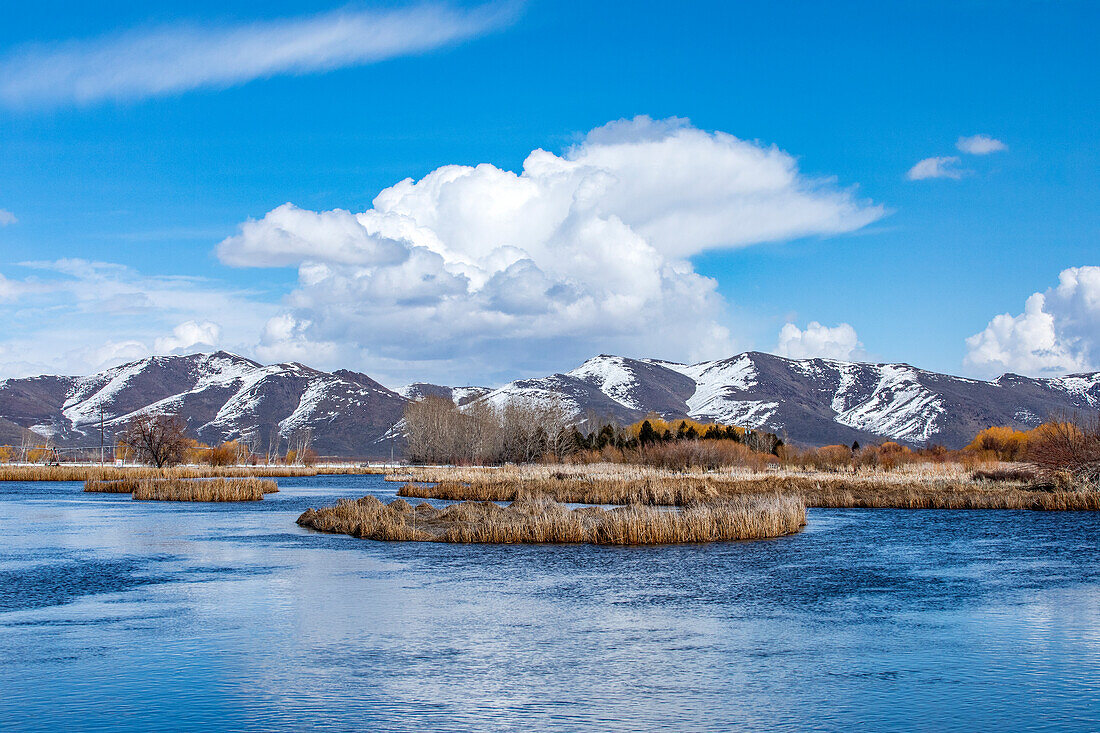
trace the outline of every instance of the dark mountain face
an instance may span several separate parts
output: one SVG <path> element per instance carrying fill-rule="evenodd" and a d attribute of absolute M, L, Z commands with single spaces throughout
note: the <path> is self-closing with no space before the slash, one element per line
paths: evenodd
<path fill-rule="evenodd" d="M 382 437 L 400 417 L 406 400 L 364 375 L 349 372 L 325 373 L 297 364 L 262 365 L 236 355 L 221 353 L 185 356 L 153 357 L 85 377 L 42 377 L 0 382 L 0 416 L 63 447 L 98 446 L 101 420 L 109 443 L 133 413 L 148 410 L 176 413 L 186 420 L 190 432 L 201 441 L 213 444 L 233 439 L 243 439 L 258 452 L 284 449 L 309 437 L 311 446 L 321 454 L 364 457 L 388 455 L 390 445 L 382 445 Z"/>
<path fill-rule="evenodd" d="M 773 431 L 793 442 L 808 445 L 895 440 L 913 445 L 940 444 L 956 448 L 967 444 L 978 431 L 992 425 L 1008 425 L 1021 429 L 1032 428 L 1046 418 L 1068 412 L 1095 412 L 1100 410 L 1100 373 L 1041 380 L 1008 374 L 990 383 L 924 371 L 905 364 L 872 364 L 820 359 L 794 360 L 752 351 L 728 359 L 691 365 L 600 355 L 569 372 L 540 379 L 519 380 L 492 392 L 484 398 L 498 403 L 515 397 L 542 398 L 554 393 L 579 417 L 589 413 L 611 416 L 623 422 L 635 421 L 654 411 L 668 420 L 687 417 Z"/>
<path fill-rule="evenodd" d="M 754 352 L 692 365 L 600 355 L 569 372 L 513 382 L 498 389 L 442 386 L 418 382 L 393 392 L 364 374 L 343 370 L 327 373 L 294 363 L 265 366 L 238 356 L 222 352 L 184 356 L 153 357 L 85 377 L 47 376 L 0 381 L 0 444 L 18 444 L 30 434 L 63 447 L 98 447 L 101 420 L 108 444 L 133 413 L 148 410 L 178 413 L 198 439 L 210 444 L 241 438 L 261 453 L 276 447 L 281 451 L 310 435 L 311 446 L 325 456 L 382 457 L 403 446 L 395 427 L 408 400 L 436 394 L 462 405 L 481 399 L 497 405 L 511 399 L 559 400 L 577 417 L 633 422 L 654 411 L 667 419 L 688 417 L 769 430 L 806 445 L 897 440 L 918 446 L 932 442 L 960 448 L 978 431 L 993 424 L 1029 429 L 1048 417 L 1067 412 L 1096 412 L 1100 407 L 1100 374 L 1073 375 L 1054 379 L 1035 379 L 1008 374 L 990 383 L 923 371 L 904 364 L 869 364 L 820 359 L 795 360 Z"/>

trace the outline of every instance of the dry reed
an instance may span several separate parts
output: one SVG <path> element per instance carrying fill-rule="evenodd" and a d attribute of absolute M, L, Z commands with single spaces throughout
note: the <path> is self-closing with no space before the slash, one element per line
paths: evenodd
<path fill-rule="evenodd" d="M 457 500 L 508 501 L 543 498 L 560 502 L 592 504 L 635 504 L 693 506 L 739 497 L 780 494 L 798 497 L 808 507 L 833 508 L 975 509 L 1083 510 L 1100 511 L 1100 491 L 1045 491 L 1021 482 L 973 480 L 963 472 L 876 472 L 845 474 L 804 472 L 683 474 L 655 471 L 627 473 L 605 472 L 550 471 L 536 469 L 526 476 L 522 470 L 510 469 L 499 471 L 458 470 L 456 479 L 446 479 L 446 471 L 417 472 L 418 483 L 407 483 L 397 492 L 401 496 Z M 421 483 L 429 476 L 440 481 L 434 484 Z"/>
<path fill-rule="evenodd" d="M 108 481 L 90 480 L 85 482 L 84 491 L 96 493 L 131 493 L 134 500 L 191 501 L 250 501 L 261 500 L 264 494 L 278 492 L 277 483 L 272 480 L 253 477 L 200 479 L 126 477 Z"/>
<path fill-rule="evenodd" d="M 338 474 L 382 474 L 388 469 L 378 466 L 338 465 L 326 466 L 263 465 L 253 466 L 221 466 L 189 465 L 158 469 L 146 466 L 110 466 L 86 464 L 61 464 L 57 465 L 0 465 L 0 481 L 106 481 L 145 478 L 178 478 L 182 479 L 228 477 L 290 477 Z"/>
<path fill-rule="evenodd" d="M 135 500 L 211 502 L 259 501 L 263 499 L 264 494 L 278 492 L 277 484 L 273 480 L 253 477 L 241 478 L 185 479 L 149 479 L 137 481 L 131 496 Z"/>
<path fill-rule="evenodd" d="M 805 525 L 805 507 L 794 497 L 744 497 L 671 511 L 636 505 L 607 510 L 597 507 L 584 507 L 572 510 L 557 502 L 546 500 L 521 500 L 504 507 L 491 502 L 464 502 L 437 509 L 423 502 L 414 508 L 401 498 L 387 505 L 371 495 L 358 500 L 341 500 L 333 507 L 306 510 L 297 521 L 299 525 L 325 532 L 348 534 L 360 538 L 390 541 L 425 541 L 463 543 L 583 543 L 617 545 L 650 545 L 756 539 L 782 536 L 797 532 Z"/>

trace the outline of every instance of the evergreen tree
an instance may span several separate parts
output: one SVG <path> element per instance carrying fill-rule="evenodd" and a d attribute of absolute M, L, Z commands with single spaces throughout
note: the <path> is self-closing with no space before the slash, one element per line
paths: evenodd
<path fill-rule="evenodd" d="M 650 444 L 658 440 L 658 435 L 654 430 L 649 420 L 645 420 L 640 427 L 638 438 L 639 443 L 643 446 Z"/>
<path fill-rule="evenodd" d="M 596 449 L 600 450 L 609 445 L 614 445 L 616 441 L 615 429 L 610 424 L 602 426 L 597 436 L 595 446 Z"/>

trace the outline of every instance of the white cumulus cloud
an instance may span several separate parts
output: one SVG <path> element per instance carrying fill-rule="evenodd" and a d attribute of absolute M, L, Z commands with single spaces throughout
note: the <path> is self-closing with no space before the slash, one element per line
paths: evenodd
<path fill-rule="evenodd" d="M 845 322 L 833 327 L 828 327 L 812 320 L 803 331 L 793 323 L 787 322 L 780 331 L 775 354 L 796 359 L 815 358 L 827 358 L 845 360 L 861 358 L 863 354 L 863 347 L 854 328 Z"/>
<path fill-rule="evenodd" d="M 280 74 L 304 74 L 369 63 L 399 56 L 422 52 L 480 35 L 506 22 L 514 13 L 511 5 L 488 5 L 465 10 L 444 5 L 423 5 L 409 8 L 370 11 L 345 9 L 302 17 L 229 25 L 178 24 L 154 29 L 141 29 L 95 39 L 35 45 L 16 50 L 0 60 L 0 100 L 10 105 L 84 103 L 105 99 L 132 99 L 210 87 L 222 88 Z"/>
<path fill-rule="evenodd" d="M 1036 292 L 1026 299 L 1023 313 L 1015 316 L 1008 313 L 995 316 L 983 331 L 967 339 L 966 364 L 982 374 L 991 375 L 1007 371 L 1038 376 L 1100 370 L 1100 266 L 1084 266 L 1065 269 L 1060 273 L 1058 285 L 1042 293 Z"/>
<path fill-rule="evenodd" d="M 438 374 L 447 361 L 465 375 L 488 377 L 508 371 L 546 368 L 606 350 L 682 359 L 729 355 L 734 337 L 722 323 L 725 305 L 713 280 L 696 273 L 688 258 L 709 250 L 853 231 L 883 216 L 884 210 L 836 184 L 800 173 L 795 158 L 780 149 L 694 128 L 686 120 L 639 117 L 603 125 L 560 156 L 540 149 L 529 154 L 519 174 L 490 165 L 444 165 L 417 181 L 406 179 L 380 192 L 367 212 L 309 211 L 287 204 L 241 226 L 241 232 L 218 245 L 220 259 L 235 266 L 298 266 L 298 286 L 287 298 L 288 311 L 269 324 L 261 347 L 270 359 L 324 349 L 353 363 L 414 363 L 420 374 Z"/>
<path fill-rule="evenodd" d="M 971 136 L 961 136 L 956 143 L 956 147 L 962 152 L 973 155 L 986 155 L 991 153 L 1005 150 L 1007 146 L 1002 141 L 983 134 L 979 134 Z"/>
<path fill-rule="evenodd" d="M 18 221 L 13 213 L 4 209 L 0 209 L 0 226 L 5 226 L 13 224 Z"/>
<path fill-rule="evenodd" d="M 938 178 L 960 179 L 968 172 L 957 167 L 960 160 L 958 156 L 938 156 L 924 159 L 915 164 L 907 173 L 907 179 L 912 180 L 920 180 Z"/>
<path fill-rule="evenodd" d="M 192 353 L 198 351 L 215 349 L 220 341 L 222 330 L 217 323 L 210 321 L 199 322 L 194 320 L 190 320 L 180 324 L 173 329 L 172 335 L 156 339 L 154 343 L 154 349 L 156 353 L 168 354 L 173 353 Z"/>

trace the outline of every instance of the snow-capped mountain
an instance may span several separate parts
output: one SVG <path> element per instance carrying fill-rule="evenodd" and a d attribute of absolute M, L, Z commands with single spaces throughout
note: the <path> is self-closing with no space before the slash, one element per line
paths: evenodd
<path fill-rule="evenodd" d="M 29 431 L 60 446 L 98 446 L 101 420 L 108 442 L 133 413 L 150 410 L 179 413 L 197 438 L 210 444 L 241 437 L 261 453 L 277 442 L 283 447 L 308 431 L 314 448 L 326 456 L 388 456 L 397 425 L 407 401 L 429 395 L 443 396 L 463 405 L 482 399 L 498 405 L 511 399 L 558 400 L 578 419 L 589 417 L 631 422 L 653 412 L 669 419 L 688 417 L 769 430 L 801 444 L 871 442 L 892 439 L 915 445 L 937 443 L 956 448 L 967 443 L 976 432 L 993 424 L 1028 428 L 1059 412 L 1100 412 L 1100 372 L 1040 380 L 1009 374 L 988 382 L 944 375 L 901 364 L 872 364 L 820 359 L 794 360 L 751 351 L 723 360 L 691 364 L 600 355 L 565 373 L 513 382 L 499 388 L 442 386 L 418 382 L 392 391 L 363 374 L 343 370 L 327 373 L 295 363 L 267 365 L 220 351 L 214 354 L 151 357 L 85 377 L 44 376 L 0 381 L 0 443 L 19 443 Z"/>
<path fill-rule="evenodd" d="M 394 391 L 409 400 L 415 400 L 430 396 L 444 397 L 451 400 L 457 405 L 461 406 L 473 401 L 493 391 L 491 388 L 475 386 L 451 387 L 419 382 L 395 388 Z"/>
<path fill-rule="evenodd" d="M 390 449 L 378 441 L 399 418 L 406 400 L 363 374 L 346 371 L 326 373 L 295 363 L 265 366 L 234 354 L 222 353 L 151 357 L 85 377 L 48 376 L 0 381 L 0 416 L 61 446 L 98 446 L 101 420 L 108 443 L 133 413 L 147 410 L 174 413 L 185 419 L 192 434 L 207 444 L 233 439 L 243 439 L 260 452 L 310 434 L 312 447 L 324 455 L 380 455 Z"/>
<path fill-rule="evenodd" d="M 491 392 L 484 398 L 498 403 L 517 396 L 529 399 L 559 398 L 578 416 L 608 417 L 631 422 L 653 411 L 666 418 L 690 418 L 765 429 L 785 436 L 794 442 L 816 445 L 893 439 L 915 445 L 935 443 L 957 448 L 965 444 L 980 430 L 993 424 L 1030 428 L 1050 416 L 1065 412 L 1092 412 L 1100 410 L 1100 372 L 1039 380 L 1010 374 L 988 383 L 926 371 L 904 364 L 875 364 L 819 359 L 794 360 L 758 352 L 747 352 L 728 359 L 688 365 L 662 361 L 601 355 L 568 372 L 538 379 L 518 380 Z"/>

